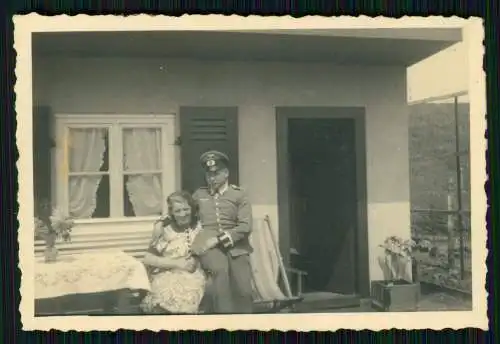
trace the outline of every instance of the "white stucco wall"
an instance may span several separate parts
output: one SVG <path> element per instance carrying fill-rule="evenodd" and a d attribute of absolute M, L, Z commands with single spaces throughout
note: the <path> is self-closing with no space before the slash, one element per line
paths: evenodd
<path fill-rule="evenodd" d="M 295 64 L 258 62 L 253 63 L 213 61 L 209 62 L 178 60 L 146 59 L 78 59 L 53 57 L 37 60 L 34 64 L 34 104 L 51 106 L 55 113 L 177 113 L 180 105 L 239 106 L 240 149 L 240 182 L 249 191 L 256 218 L 269 214 L 276 229 L 278 228 L 277 209 L 277 198 L 275 106 L 366 106 L 368 223 L 370 259 L 370 275 L 372 279 L 381 278 L 381 272 L 376 263 L 377 246 L 390 234 L 410 237 L 410 227 L 408 137 L 408 112 L 406 90 L 406 70 L 400 67 L 336 66 L 328 64 Z"/>
<path fill-rule="evenodd" d="M 416 102 L 431 98 L 435 98 L 442 97 L 461 92 L 466 92 L 470 89 L 469 82 L 470 67 L 469 62 L 470 46 L 474 37 L 471 28 L 471 23 L 463 24 L 462 35 L 462 41 L 451 46 L 409 67 L 407 71 L 408 83 L 408 102 Z"/>

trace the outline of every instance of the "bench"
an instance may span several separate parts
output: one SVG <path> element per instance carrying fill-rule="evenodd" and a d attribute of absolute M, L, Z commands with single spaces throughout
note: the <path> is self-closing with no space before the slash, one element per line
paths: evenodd
<path fill-rule="evenodd" d="M 136 227 L 123 227 L 123 229 L 108 231 L 104 230 L 97 225 L 96 228 L 79 230 L 76 226 L 71 238 L 71 242 L 66 242 L 58 241 L 56 245 L 60 256 L 102 251 L 113 249 L 119 250 L 131 255 L 137 259 L 142 260 L 144 256 L 151 238 L 152 230 L 152 226 L 148 229 Z M 295 296 L 284 300 L 264 300 L 257 297 L 254 303 L 258 312 L 273 312 L 285 308 L 292 305 L 301 299 L 302 287 L 302 279 L 306 274 L 299 270 L 291 268 L 286 268 L 287 273 L 295 277 L 296 285 Z M 118 302 L 118 306 L 115 307 L 114 312 L 123 313 L 139 313 L 138 304 L 142 296 L 138 293 L 131 293 L 128 291 L 120 296 Z M 45 243 L 43 240 L 35 240 L 35 259 L 42 262 L 44 258 Z M 87 309 L 65 312 L 68 314 L 88 314 L 91 310 Z M 105 310 L 92 308 L 92 312 L 101 313 Z M 81 301 L 84 305 L 87 302 Z"/>

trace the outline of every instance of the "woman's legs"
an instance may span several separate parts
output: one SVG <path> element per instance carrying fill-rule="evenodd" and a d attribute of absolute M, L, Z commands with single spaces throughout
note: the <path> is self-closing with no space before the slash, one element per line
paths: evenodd
<path fill-rule="evenodd" d="M 151 283 L 151 290 L 141 302 L 141 308 L 147 313 L 176 314 L 180 313 L 187 314 L 196 314 L 199 308 L 199 304 L 203 296 L 205 284 L 205 277 L 201 270 L 191 273 L 180 271 L 166 271 L 154 276 Z"/>

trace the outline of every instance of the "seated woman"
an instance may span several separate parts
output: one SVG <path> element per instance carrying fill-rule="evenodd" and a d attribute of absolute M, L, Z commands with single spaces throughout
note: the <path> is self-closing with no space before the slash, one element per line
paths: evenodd
<path fill-rule="evenodd" d="M 147 253 L 144 258 L 144 264 L 150 269 L 151 283 L 151 290 L 141 303 L 142 310 L 147 313 L 159 313 L 192 314 L 197 313 L 203 296 L 206 282 L 205 275 L 196 259 L 191 255 L 190 247 L 194 238 L 201 229 L 198 219 L 197 207 L 190 194 L 182 191 L 171 194 L 167 199 L 169 216 L 156 222 L 152 239 Z"/>

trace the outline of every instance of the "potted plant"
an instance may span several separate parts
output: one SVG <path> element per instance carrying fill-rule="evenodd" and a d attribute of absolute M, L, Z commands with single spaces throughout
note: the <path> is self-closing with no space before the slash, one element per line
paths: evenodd
<path fill-rule="evenodd" d="M 395 236 L 391 236 L 386 239 L 382 245 L 379 246 L 383 248 L 383 254 L 378 257 L 378 262 L 383 272 L 384 280 L 380 281 L 373 281 L 371 287 L 371 292 L 372 300 L 375 306 L 385 311 L 415 311 L 420 297 L 420 285 L 417 280 L 417 276 L 416 261 L 413 256 L 413 249 L 416 243 L 412 240 L 404 240 Z"/>
<path fill-rule="evenodd" d="M 45 241 L 45 245 L 46 247 L 44 252 L 45 262 L 54 262 L 57 260 L 58 252 L 57 248 L 55 247 L 57 239 L 62 238 L 65 242 L 69 242 L 71 239 L 71 232 L 74 225 L 74 221 L 57 208 L 52 209 L 48 204 L 43 204 L 38 211 L 38 216 L 35 217 L 35 240 L 41 238 Z"/>

